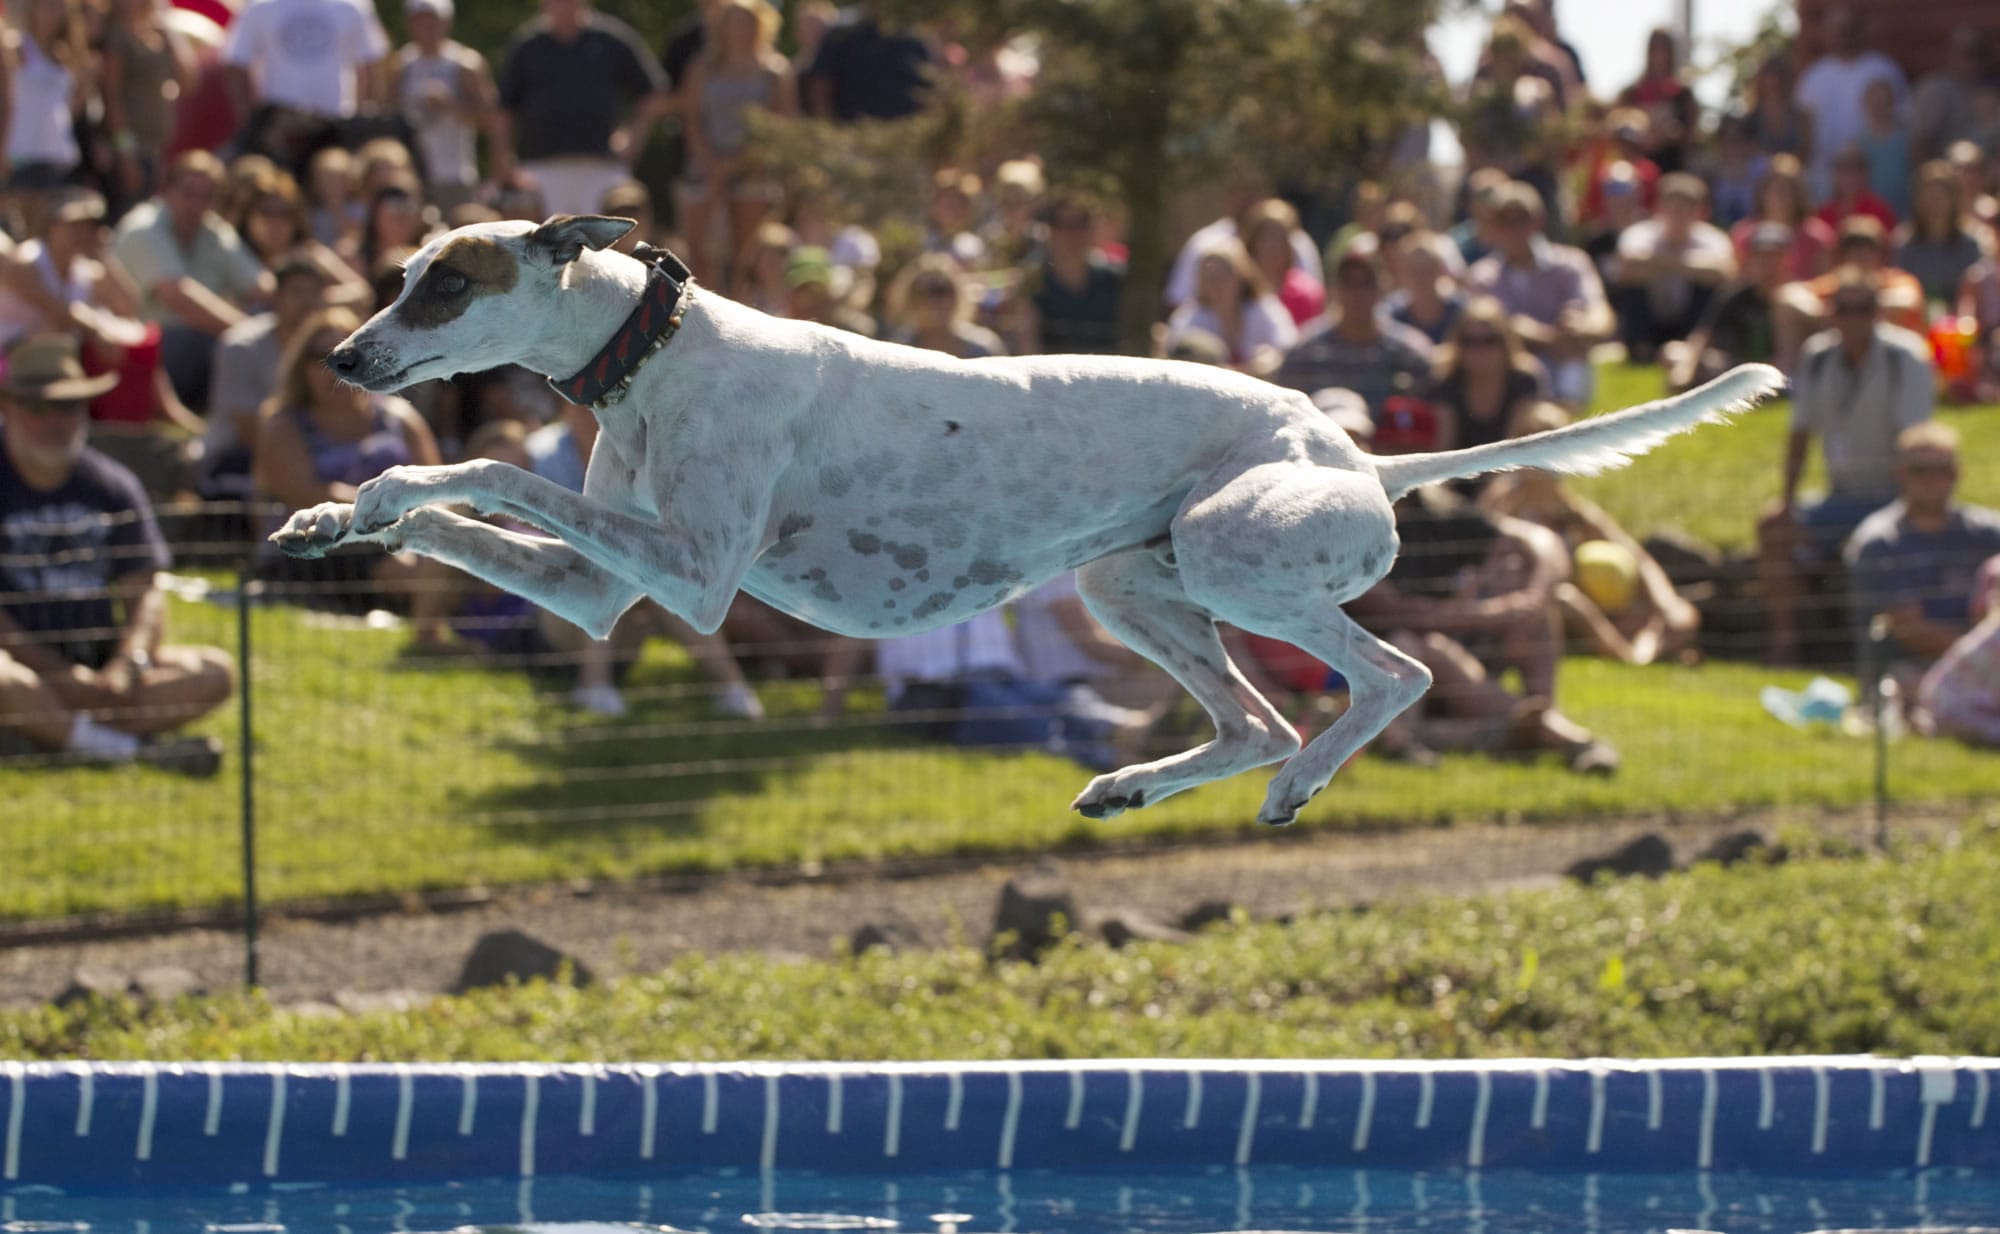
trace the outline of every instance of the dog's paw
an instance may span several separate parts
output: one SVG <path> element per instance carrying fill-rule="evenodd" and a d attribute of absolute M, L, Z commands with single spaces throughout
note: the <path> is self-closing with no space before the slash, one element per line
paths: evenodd
<path fill-rule="evenodd" d="M 1146 790 L 1139 788 L 1119 788 L 1116 775 L 1099 777 L 1091 782 L 1073 802 L 1071 808 L 1085 817 L 1099 820 L 1113 818 L 1129 809 L 1139 809 L 1147 804 Z"/>
<path fill-rule="evenodd" d="M 1294 822 L 1299 811 L 1305 807 L 1325 786 L 1303 789 L 1298 786 L 1285 787 L 1274 784 L 1257 816 L 1257 823 L 1268 826 L 1288 826 Z"/>
<path fill-rule="evenodd" d="M 348 540 L 352 531 L 353 507 L 346 503 L 325 503 L 294 513 L 281 528 L 269 536 L 269 540 L 288 556 L 296 558 L 319 558 L 338 545 Z"/>

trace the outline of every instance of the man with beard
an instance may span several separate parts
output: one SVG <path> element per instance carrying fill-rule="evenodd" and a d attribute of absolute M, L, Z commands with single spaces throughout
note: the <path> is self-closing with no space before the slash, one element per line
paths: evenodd
<path fill-rule="evenodd" d="M 169 554 L 142 488 L 128 470 L 86 446 L 88 401 L 116 381 L 115 375 L 85 376 L 74 338 L 59 333 L 25 337 L 8 353 L 6 376 L 0 383 L 0 735 L 20 738 L 39 751 L 65 753 L 78 761 L 119 763 L 137 760 L 202 777 L 219 769 L 221 747 L 214 738 L 169 735 L 223 703 L 234 689 L 230 659 L 219 649 L 164 644 L 165 600 L 154 575 L 169 564 Z"/>

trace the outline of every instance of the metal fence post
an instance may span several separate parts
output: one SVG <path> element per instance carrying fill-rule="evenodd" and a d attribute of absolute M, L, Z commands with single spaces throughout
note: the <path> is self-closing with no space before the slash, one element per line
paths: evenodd
<path fill-rule="evenodd" d="M 248 566 L 238 569 L 237 583 L 239 691 L 240 821 L 243 880 L 245 985 L 253 989 L 259 985 L 258 902 L 256 876 L 254 771 L 252 646 L 250 612 L 254 582 Z"/>
<path fill-rule="evenodd" d="M 1887 652 L 1889 630 L 1887 616 L 1878 614 L 1870 621 L 1865 659 L 1865 667 L 1871 711 L 1875 759 L 1874 778 L 1875 825 L 1875 846 L 1878 851 L 1887 851 L 1889 836 L 1887 772 L 1888 752 L 1885 699 L 1889 686 Z"/>

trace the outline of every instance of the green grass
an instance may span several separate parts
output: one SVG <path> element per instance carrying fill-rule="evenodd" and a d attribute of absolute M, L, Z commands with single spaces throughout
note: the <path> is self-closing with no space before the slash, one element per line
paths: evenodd
<path fill-rule="evenodd" d="M 1829 1052 L 1973 1054 L 2000 1052 L 2000 993 L 1989 978 L 2000 957 L 2000 838 L 1989 825 L 1941 848 L 1909 848 L 1890 860 L 1820 854 L 1779 867 L 1702 868 L 1664 880 L 1405 904 L 1307 916 L 1290 925 L 1229 923 L 1182 945 L 1141 945 L 1117 953 L 1089 944 L 1062 946 L 1041 964 L 991 963 L 974 949 L 814 961 L 737 954 L 690 956 L 660 972 L 582 989 L 537 984 L 446 999 L 409 1011 L 335 1019 L 283 1012 L 250 995 L 197 1000 L 146 1012 L 124 1002 L 0 1015 L 0 1057 L 396 1061 L 597 1061 L 609 1058 L 877 1060 L 1135 1057 L 1453 1058 L 1486 1056 L 1623 1057 Z"/>
<path fill-rule="evenodd" d="M 1572 482 L 1638 536 L 1674 525 L 1706 542 L 1725 548 L 1748 548 L 1752 544 L 1757 513 L 1778 494 L 1789 418 L 1789 401 L 1775 401 L 1723 426 L 1711 426 L 1674 439 L 1620 471 Z M 2000 507 L 2000 467 L 1978 464 L 2000 457 L 2000 409 L 1986 406 L 1940 410 L 1939 417 L 1962 433 L 1967 464 L 1962 473 L 1961 497 L 1982 504 Z M 1653 367 L 1613 366 L 1600 369 L 1596 405 L 1603 410 L 1618 409 L 1662 397 L 1665 388 L 1662 370 Z M 1824 483 L 1822 469 L 1816 448 L 1802 488 L 1808 492 Z"/>
<path fill-rule="evenodd" d="M 766 688 L 773 723 L 740 726 L 709 718 L 697 679 L 677 649 L 653 644 L 633 676 L 634 716 L 618 724 L 581 717 L 538 692 L 522 674 L 466 667 L 414 668 L 399 657 L 403 632 L 329 627 L 291 611 L 265 610 L 253 617 L 258 870 L 266 899 L 932 854 L 1027 852 L 1112 839 L 1248 832 L 1268 777 L 1247 774 L 1103 824 L 1080 819 L 1065 808 L 1089 773 L 1055 757 L 972 753 L 901 743 L 876 725 L 880 699 L 859 696 L 853 725 L 817 727 L 810 687 Z M 1828 733 L 1794 733 L 1763 715 L 1756 692 L 1771 680 L 1797 686 L 1806 678 L 1729 664 L 1637 669 L 1578 659 L 1564 668 L 1563 707 L 1621 748 L 1625 769 L 1612 780 L 1578 778 L 1552 765 L 1524 766 L 1457 757 L 1433 772 L 1361 760 L 1306 812 L 1301 826 L 1384 828 L 1503 818 L 1535 819 L 1852 806 L 1869 800 L 1873 776 L 1868 744 Z M 238 747 L 233 709 L 202 725 L 231 743 L 222 778 L 197 785 L 144 769 L 0 770 L 0 918 L 225 904 L 240 894 Z M 1772 408 L 1680 439 L 1592 490 L 1639 531 L 1671 519 L 1718 540 L 1747 535 L 1755 505 L 1775 479 L 1783 412 Z M 1891 792 L 1900 803 L 1982 800 L 2000 789 L 1994 758 L 1953 744 L 1904 741 L 1892 753 Z M 172 629 L 183 640 L 234 645 L 234 614 L 214 606 L 175 602 Z M 1957 415 L 1972 457 L 2000 454 L 2000 416 L 1992 409 Z M 1610 369 L 1601 392 L 1608 407 L 1657 394 L 1656 373 Z M 1970 468 L 1974 496 L 2000 484 L 2000 469 Z"/>

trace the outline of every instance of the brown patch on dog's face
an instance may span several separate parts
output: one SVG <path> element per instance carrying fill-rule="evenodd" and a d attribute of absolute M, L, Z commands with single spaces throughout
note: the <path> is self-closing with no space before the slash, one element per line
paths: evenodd
<path fill-rule="evenodd" d="M 455 319 L 479 298 L 505 294 L 513 289 L 519 277 L 519 257 L 488 237 L 463 236 L 450 240 L 425 267 L 416 285 L 409 290 L 396 314 L 411 328 L 434 329 Z"/>

